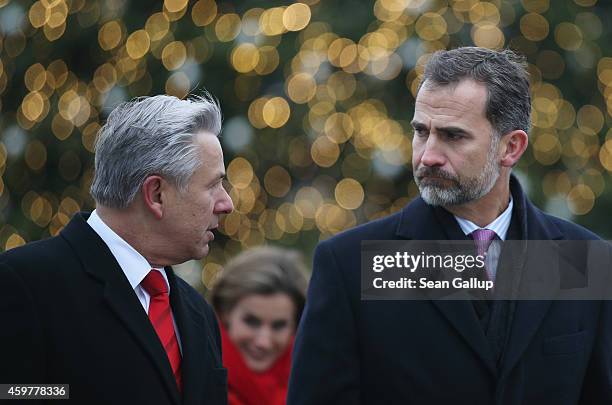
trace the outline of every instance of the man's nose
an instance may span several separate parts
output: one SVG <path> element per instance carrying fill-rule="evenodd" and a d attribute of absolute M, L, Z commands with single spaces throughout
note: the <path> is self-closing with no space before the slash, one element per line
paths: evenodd
<path fill-rule="evenodd" d="M 227 191 L 223 187 L 222 195 L 215 205 L 215 214 L 228 214 L 232 212 L 234 208 L 233 202 Z"/>
<path fill-rule="evenodd" d="M 421 157 L 421 162 L 424 166 L 433 167 L 443 166 L 447 162 L 441 146 L 436 136 L 429 136 L 425 145 L 423 153 Z"/>

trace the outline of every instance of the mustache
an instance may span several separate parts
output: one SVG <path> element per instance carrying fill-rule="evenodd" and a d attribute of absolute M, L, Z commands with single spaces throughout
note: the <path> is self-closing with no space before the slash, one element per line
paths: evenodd
<path fill-rule="evenodd" d="M 437 167 L 431 167 L 423 166 L 419 168 L 414 176 L 420 180 L 426 177 L 436 177 L 453 181 L 458 181 L 457 177 Z"/>

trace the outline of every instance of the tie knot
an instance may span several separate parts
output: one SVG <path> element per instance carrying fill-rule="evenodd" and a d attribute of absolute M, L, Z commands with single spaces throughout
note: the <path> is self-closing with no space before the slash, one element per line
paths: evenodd
<path fill-rule="evenodd" d="M 476 245 L 478 254 L 483 255 L 488 249 L 491 243 L 495 238 L 497 236 L 495 232 L 491 230 L 487 229 L 478 229 L 474 231 L 469 235 L 473 238 Z"/>
<path fill-rule="evenodd" d="M 163 276 L 159 271 L 155 270 L 151 270 L 141 282 L 140 284 L 151 297 L 157 296 L 168 292 L 167 284 Z"/>

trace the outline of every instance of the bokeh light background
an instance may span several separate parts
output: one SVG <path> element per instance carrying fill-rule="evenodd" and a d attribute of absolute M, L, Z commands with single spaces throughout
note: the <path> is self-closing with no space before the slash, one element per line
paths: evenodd
<path fill-rule="evenodd" d="M 209 285 L 227 259 L 248 247 L 269 242 L 302 250 L 308 258 L 317 242 L 340 231 L 399 210 L 418 193 L 411 172 L 412 116 L 415 90 L 426 61 L 435 50 L 467 45 L 495 48 L 509 47 L 526 55 L 531 75 L 533 108 L 530 147 L 515 170 L 533 200 L 544 210 L 587 226 L 604 237 L 611 238 L 612 107 L 611 8 L 607 0 L 386 0 L 366 1 L 305 0 L 301 2 L 258 1 L 168 0 L 161 2 L 114 0 L 54 0 L 22 1 L 0 0 L 0 250 L 58 233 L 74 213 L 94 206 L 88 191 L 92 176 L 94 138 L 109 111 L 118 103 L 137 96 L 167 93 L 181 97 L 205 87 L 221 100 L 225 118 L 222 142 L 226 154 L 228 185 L 236 210 L 226 218 L 206 260 L 181 266 L 182 276 Z"/>

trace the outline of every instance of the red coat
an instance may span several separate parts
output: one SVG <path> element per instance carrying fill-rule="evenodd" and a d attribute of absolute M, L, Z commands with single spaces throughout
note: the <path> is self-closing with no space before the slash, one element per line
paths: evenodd
<path fill-rule="evenodd" d="M 263 372 L 256 372 L 248 368 L 239 351 L 229 337 L 225 329 L 221 325 L 223 362 L 228 371 L 228 405 L 285 405 L 291 363 L 291 355 L 293 344 L 293 338 L 285 351 L 269 369 Z"/>

